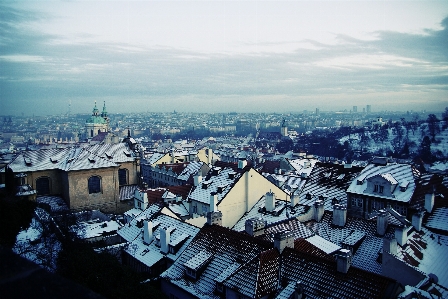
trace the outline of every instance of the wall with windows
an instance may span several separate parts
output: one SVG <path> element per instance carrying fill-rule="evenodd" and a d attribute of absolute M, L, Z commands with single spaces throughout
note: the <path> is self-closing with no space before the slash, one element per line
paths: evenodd
<path fill-rule="evenodd" d="M 71 171 L 66 174 L 65 180 L 68 184 L 64 184 L 66 187 L 65 197 L 69 199 L 69 203 L 70 209 L 78 210 L 85 209 L 99 209 L 106 212 L 114 212 L 116 208 L 116 204 L 119 200 L 119 185 L 117 168 L 113 167 L 108 168 L 78 171 Z"/>
<path fill-rule="evenodd" d="M 31 172 L 27 173 L 26 182 L 28 184 L 34 189 L 36 190 L 37 184 L 37 180 L 40 178 L 47 178 L 49 183 L 49 193 L 45 194 L 46 195 L 59 195 L 63 194 L 63 190 L 62 181 L 60 174 L 60 170 L 56 169 L 54 170 L 50 170 Z M 37 194 L 40 195 L 44 195 L 42 194 Z"/>

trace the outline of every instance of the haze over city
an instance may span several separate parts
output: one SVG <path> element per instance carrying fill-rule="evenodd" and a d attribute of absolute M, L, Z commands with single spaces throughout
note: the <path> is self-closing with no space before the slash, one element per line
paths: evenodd
<path fill-rule="evenodd" d="M 94 103 L 106 101 L 109 112 L 166 112 L 175 110 L 189 112 L 300 112 L 304 110 L 335 110 L 372 105 L 373 111 L 392 110 L 414 110 L 443 111 L 448 103 L 448 1 L 226 1 L 24 1 L 18 2 L 0 1 L 0 115 L 66 114 L 70 105 L 71 113 L 89 113 Z"/>

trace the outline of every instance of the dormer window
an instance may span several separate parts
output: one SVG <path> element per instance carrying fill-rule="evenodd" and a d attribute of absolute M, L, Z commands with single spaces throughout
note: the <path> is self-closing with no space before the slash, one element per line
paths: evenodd
<path fill-rule="evenodd" d="M 196 279 L 196 271 L 187 267 L 186 270 L 186 275 L 194 279 Z"/>
<path fill-rule="evenodd" d="M 31 166 L 32 163 L 30 158 L 24 158 L 25 162 L 27 166 Z"/>
<path fill-rule="evenodd" d="M 400 186 L 400 191 L 402 192 L 406 191 L 409 184 L 409 182 L 407 181 L 405 181 L 401 183 Z"/>
<path fill-rule="evenodd" d="M 220 293 L 224 293 L 224 287 L 222 283 L 216 283 L 216 291 Z"/>

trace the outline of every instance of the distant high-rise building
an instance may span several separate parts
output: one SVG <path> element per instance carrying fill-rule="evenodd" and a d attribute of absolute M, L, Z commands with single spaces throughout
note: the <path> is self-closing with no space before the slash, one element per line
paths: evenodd
<path fill-rule="evenodd" d="M 316 110 L 315 114 L 318 115 L 319 115 L 319 108 L 316 108 Z"/>
<path fill-rule="evenodd" d="M 356 113 L 357 111 L 357 106 L 353 106 L 353 112 Z"/>
<path fill-rule="evenodd" d="M 371 113 L 371 105 L 367 105 L 366 107 L 366 111 L 367 113 Z"/>

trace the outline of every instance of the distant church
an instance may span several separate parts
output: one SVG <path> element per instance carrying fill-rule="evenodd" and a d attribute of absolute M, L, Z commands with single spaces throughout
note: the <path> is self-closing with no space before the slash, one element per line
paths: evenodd
<path fill-rule="evenodd" d="M 86 138 L 92 138 L 96 136 L 102 132 L 109 132 L 109 119 L 107 115 L 106 106 L 104 101 L 104 103 L 102 112 L 100 114 L 95 100 L 95 105 L 92 112 L 92 116 L 87 119 L 85 125 L 85 134 Z"/>

